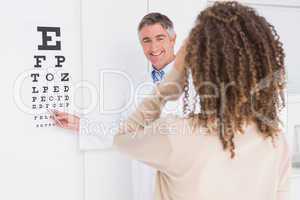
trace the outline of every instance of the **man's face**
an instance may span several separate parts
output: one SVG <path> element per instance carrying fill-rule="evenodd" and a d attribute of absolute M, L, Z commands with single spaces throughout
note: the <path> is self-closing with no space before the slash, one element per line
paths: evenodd
<path fill-rule="evenodd" d="M 166 65 L 171 62 L 174 58 L 174 47 L 176 36 L 170 37 L 167 31 L 158 23 L 155 24 L 146 26 L 145 26 L 140 30 L 139 35 L 141 44 L 143 48 L 144 53 L 147 58 L 158 70 L 163 68 Z"/>

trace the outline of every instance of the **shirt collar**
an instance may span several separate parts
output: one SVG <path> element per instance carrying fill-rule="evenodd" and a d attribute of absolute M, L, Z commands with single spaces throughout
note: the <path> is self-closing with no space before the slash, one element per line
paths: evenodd
<path fill-rule="evenodd" d="M 159 70 L 157 70 L 152 64 L 152 70 L 150 71 L 155 70 L 160 71 L 164 71 L 166 75 L 167 74 L 171 71 L 171 70 L 174 64 L 175 60 L 174 58 L 174 60 L 161 69 Z"/>

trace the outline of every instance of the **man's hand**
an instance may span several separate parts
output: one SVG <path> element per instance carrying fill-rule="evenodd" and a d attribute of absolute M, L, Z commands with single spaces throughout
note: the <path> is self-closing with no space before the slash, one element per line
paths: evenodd
<path fill-rule="evenodd" d="M 74 115 L 64 112 L 57 111 L 53 111 L 52 115 L 50 116 L 55 122 L 57 126 L 62 128 L 69 129 L 76 132 L 77 133 L 79 133 L 80 122 L 80 118 L 78 116 Z"/>

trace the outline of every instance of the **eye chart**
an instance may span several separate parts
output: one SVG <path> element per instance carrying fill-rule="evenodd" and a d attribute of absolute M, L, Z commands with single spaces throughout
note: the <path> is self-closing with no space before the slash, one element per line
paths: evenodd
<path fill-rule="evenodd" d="M 71 88 L 70 79 L 71 75 L 64 67 L 68 58 L 62 54 L 63 43 L 61 38 L 62 32 L 60 27 L 50 27 L 38 26 L 36 31 L 40 33 L 40 37 L 41 44 L 37 44 L 37 50 L 33 57 L 34 64 L 33 69 L 30 74 L 31 96 L 31 108 L 34 114 L 33 115 L 34 124 L 36 128 L 41 128 L 55 125 L 50 118 L 50 113 L 46 111 L 49 109 L 64 110 L 70 106 L 70 86 Z"/>

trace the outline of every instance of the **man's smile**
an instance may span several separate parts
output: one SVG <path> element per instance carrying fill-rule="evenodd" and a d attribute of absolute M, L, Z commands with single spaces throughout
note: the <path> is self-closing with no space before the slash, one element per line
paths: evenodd
<path fill-rule="evenodd" d="M 159 56 L 163 54 L 163 51 L 158 51 L 160 52 L 154 52 L 150 53 L 150 56 Z"/>

